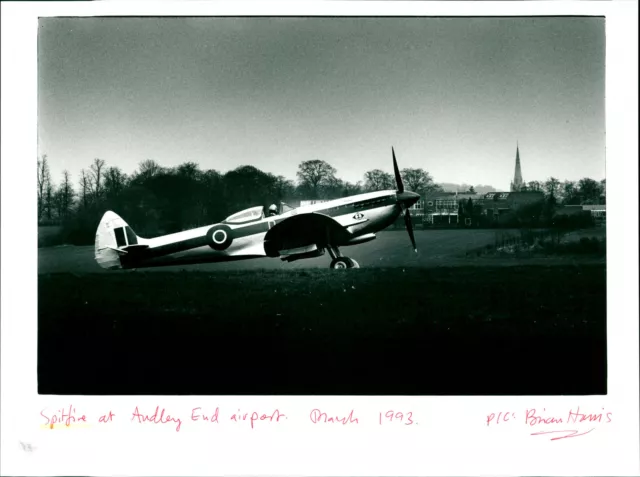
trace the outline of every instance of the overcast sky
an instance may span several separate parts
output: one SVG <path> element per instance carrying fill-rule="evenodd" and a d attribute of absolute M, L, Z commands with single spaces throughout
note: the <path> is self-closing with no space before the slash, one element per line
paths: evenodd
<path fill-rule="evenodd" d="M 154 159 L 166 167 L 189 161 L 224 172 L 246 163 L 293 180 L 300 161 L 323 159 L 337 168 L 339 177 L 354 182 L 362 179 L 363 172 L 377 167 L 392 173 L 391 146 L 395 148 L 400 167 L 424 167 L 438 182 L 485 184 L 507 190 L 514 173 L 516 140 L 519 144 L 524 180 L 605 178 L 604 74 L 605 39 L 603 18 L 566 18 L 113 18 L 40 19 L 39 41 L 39 154 L 48 154 L 54 181 L 59 182 L 62 170 L 69 169 L 75 182 L 96 156 L 130 174 L 143 159 Z"/>

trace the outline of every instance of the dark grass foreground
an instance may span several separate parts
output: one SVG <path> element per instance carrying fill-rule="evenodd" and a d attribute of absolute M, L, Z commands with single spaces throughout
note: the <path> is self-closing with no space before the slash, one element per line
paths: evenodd
<path fill-rule="evenodd" d="M 136 272 L 78 276 L 63 274 L 39 276 L 39 392 L 45 394 L 290 394 L 477 395 L 606 394 L 606 279 L 604 266 L 530 267 L 412 269 L 308 270 L 207 273 L 186 272 L 152 273 Z"/>

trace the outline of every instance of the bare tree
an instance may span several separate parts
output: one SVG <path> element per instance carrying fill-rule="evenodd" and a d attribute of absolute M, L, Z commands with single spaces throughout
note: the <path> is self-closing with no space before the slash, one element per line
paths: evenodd
<path fill-rule="evenodd" d="M 64 217 L 62 192 L 61 188 L 57 188 L 54 194 L 53 195 L 52 202 L 53 200 L 53 205 L 55 209 L 57 217 L 61 219 Z"/>
<path fill-rule="evenodd" d="M 284 176 L 280 175 L 275 178 L 273 186 L 274 191 L 274 195 L 280 199 L 280 200 L 293 197 L 295 192 L 295 186 L 293 181 L 286 179 Z"/>
<path fill-rule="evenodd" d="M 402 178 L 406 189 L 417 193 L 426 192 L 430 192 L 434 190 L 436 186 L 434 183 L 432 178 L 429 173 L 421 168 L 416 169 L 406 168 L 401 171 Z"/>
<path fill-rule="evenodd" d="M 83 168 L 80 174 L 80 196 L 83 206 L 86 207 L 90 201 L 90 197 L 92 188 L 92 179 L 91 175 L 87 173 Z"/>
<path fill-rule="evenodd" d="M 158 174 L 163 171 L 163 168 L 155 161 L 151 159 L 147 159 L 139 163 L 138 172 L 134 175 L 138 178 L 142 179 L 146 179 Z"/>
<path fill-rule="evenodd" d="M 392 175 L 379 169 L 373 169 L 375 170 L 368 171 L 364 174 L 365 184 L 364 188 L 368 191 L 388 190 L 396 188 L 394 179 Z"/>
<path fill-rule="evenodd" d="M 127 176 L 123 173 L 121 169 L 117 167 L 110 167 L 105 171 L 104 176 L 103 191 L 107 197 L 116 195 L 120 193 L 125 187 L 127 183 Z"/>
<path fill-rule="evenodd" d="M 559 195 L 561 184 L 558 179 L 554 177 L 550 177 L 544 184 L 544 189 L 547 195 L 548 196 L 552 196 L 557 199 Z"/>
<path fill-rule="evenodd" d="M 38 220 L 42 219 L 42 215 L 44 210 L 47 190 L 47 186 L 51 181 L 49 166 L 48 162 L 47 155 L 43 155 L 42 158 L 37 161 L 37 176 L 38 198 Z"/>
<path fill-rule="evenodd" d="M 576 205 L 580 203 L 580 199 L 577 185 L 575 181 L 566 180 L 562 183 L 561 187 L 562 193 L 562 201 L 564 205 Z"/>
<path fill-rule="evenodd" d="M 50 221 L 53 217 L 52 213 L 55 207 L 54 202 L 54 187 L 49 177 L 46 183 L 45 188 L 43 200 L 43 211 L 46 212 L 46 218 Z"/>
<path fill-rule="evenodd" d="M 543 189 L 543 184 L 538 181 L 534 181 L 536 180 L 532 181 L 529 181 L 527 185 L 529 191 L 542 191 Z"/>
<path fill-rule="evenodd" d="M 95 158 L 93 163 L 90 167 L 91 175 L 91 180 L 93 188 L 94 197 L 98 198 L 101 196 L 102 192 L 103 175 L 102 171 L 105 165 L 105 161 L 103 159 Z"/>
<path fill-rule="evenodd" d="M 57 193 L 59 198 L 58 203 L 58 213 L 61 219 L 62 218 L 66 217 L 72 207 L 75 194 L 72 183 L 71 184 L 70 174 L 67 170 L 63 170 L 63 179 L 58 189 Z"/>
<path fill-rule="evenodd" d="M 200 169 L 199 165 L 193 162 L 186 162 L 179 165 L 175 168 L 175 173 L 181 176 L 191 179 L 195 180 L 195 179 L 199 178 L 202 173 Z"/>
<path fill-rule="evenodd" d="M 321 160 L 312 160 L 302 162 L 299 166 L 297 176 L 302 186 L 310 189 L 310 192 L 314 195 L 313 199 L 319 196 L 321 186 L 332 184 L 335 180 L 336 169 L 326 162 Z"/>
<path fill-rule="evenodd" d="M 583 178 L 578 181 L 578 188 L 582 203 L 585 204 L 598 204 L 600 200 L 601 194 L 602 192 L 600 183 L 590 178 Z"/>

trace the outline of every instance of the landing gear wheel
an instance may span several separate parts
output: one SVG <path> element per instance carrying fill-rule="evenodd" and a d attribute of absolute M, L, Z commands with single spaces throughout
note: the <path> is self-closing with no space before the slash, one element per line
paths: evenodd
<path fill-rule="evenodd" d="M 355 268 L 359 268 L 359 265 L 353 260 L 347 257 L 338 257 L 333 259 L 330 265 L 330 269 L 340 269 Z"/>

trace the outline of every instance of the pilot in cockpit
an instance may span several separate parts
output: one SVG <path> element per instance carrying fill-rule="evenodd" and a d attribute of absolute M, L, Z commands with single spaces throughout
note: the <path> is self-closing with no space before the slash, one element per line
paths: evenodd
<path fill-rule="evenodd" d="M 268 216 L 274 216 L 278 215 L 277 205 L 273 204 L 269 207 L 268 212 Z"/>

